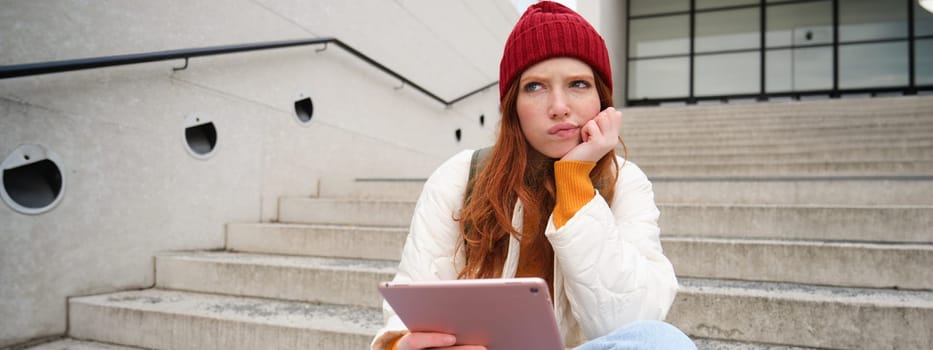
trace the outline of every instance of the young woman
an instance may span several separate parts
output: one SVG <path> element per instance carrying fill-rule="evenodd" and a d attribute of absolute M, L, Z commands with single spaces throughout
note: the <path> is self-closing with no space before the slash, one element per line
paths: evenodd
<path fill-rule="evenodd" d="M 643 348 L 696 349 L 691 340 L 675 328 L 663 322 L 678 288 L 672 266 L 662 252 L 657 221 L 659 216 L 650 183 L 638 166 L 615 155 L 621 129 L 621 113 L 612 107 L 612 77 L 606 46 L 599 34 L 578 14 L 558 3 L 538 2 L 527 9 L 508 38 L 500 66 L 500 96 L 502 116 L 498 138 L 482 169 L 469 181 L 473 151 L 463 151 L 441 165 L 426 182 L 417 204 L 395 281 L 525 277 L 541 277 L 550 285 L 559 326 L 566 346 L 587 349 Z M 480 346 L 456 345 L 456 335 L 409 332 L 386 303 L 387 324 L 374 339 L 371 349 L 485 349 Z"/>

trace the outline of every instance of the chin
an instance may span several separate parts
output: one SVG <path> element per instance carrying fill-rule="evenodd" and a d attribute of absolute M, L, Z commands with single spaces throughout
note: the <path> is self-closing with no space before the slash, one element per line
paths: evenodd
<path fill-rule="evenodd" d="M 572 151 L 575 148 L 583 142 L 577 141 L 578 142 L 573 142 L 561 145 L 563 147 L 558 147 L 553 150 L 554 158 L 558 159 L 562 158 Z"/>
<path fill-rule="evenodd" d="M 581 142 L 572 142 L 574 143 L 555 144 L 553 143 L 545 146 L 551 146 L 549 147 L 531 147 L 538 153 L 548 158 L 558 160 L 562 158 L 577 146 Z"/>
<path fill-rule="evenodd" d="M 567 154 L 573 149 L 571 146 L 570 148 L 555 150 L 551 150 L 550 152 L 542 153 L 545 155 L 550 158 L 558 160 L 562 158 Z"/>

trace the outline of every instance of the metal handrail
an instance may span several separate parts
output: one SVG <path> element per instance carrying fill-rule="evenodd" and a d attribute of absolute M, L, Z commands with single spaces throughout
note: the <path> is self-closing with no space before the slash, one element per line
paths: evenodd
<path fill-rule="evenodd" d="M 185 59 L 185 65 L 175 71 L 187 68 L 189 58 L 196 57 L 252 51 L 311 45 L 325 45 L 324 49 L 332 43 L 382 71 L 402 81 L 402 86 L 410 86 L 444 105 L 449 106 L 464 99 L 498 84 L 496 81 L 449 101 L 445 100 L 336 38 L 330 37 L 291 40 L 183 49 L 142 53 L 45 62 L 13 65 L 0 66 L 0 79 L 82 70 L 106 67 L 178 59 Z"/>

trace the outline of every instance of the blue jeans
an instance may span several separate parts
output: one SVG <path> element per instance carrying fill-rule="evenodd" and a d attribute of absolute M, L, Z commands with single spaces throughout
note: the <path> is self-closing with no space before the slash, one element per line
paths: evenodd
<path fill-rule="evenodd" d="M 659 321 L 637 321 L 621 328 L 605 336 L 590 341 L 574 349 L 575 350 L 648 350 L 660 349 L 671 350 L 697 350 L 696 345 L 685 334 L 675 327 L 667 323 Z"/>

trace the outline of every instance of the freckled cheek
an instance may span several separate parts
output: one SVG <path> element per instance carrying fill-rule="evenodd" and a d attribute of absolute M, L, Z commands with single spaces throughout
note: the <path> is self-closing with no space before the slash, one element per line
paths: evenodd
<path fill-rule="evenodd" d="M 546 112 L 541 108 L 533 104 L 522 104 L 520 103 L 516 105 L 516 112 L 517 112 L 520 124 L 525 130 L 532 130 L 545 125 L 548 118 Z"/>
<path fill-rule="evenodd" d="M 588 120 L 593 119 L 601 111 L 600 107 L 600 103 L 598 95 L 594 93 L 592 94 L 588 93 L 586 94 L 578 95 L 575 99 L 575 105 L 579 114 Z"/>
<path fill-rule="evenodd" d="M 580 115 L 584 117 L 586 122 L 593 119 L 601 112 L 598 105 L 597 104 L 596 108 L 584 108 L 580 110 Z"/>

